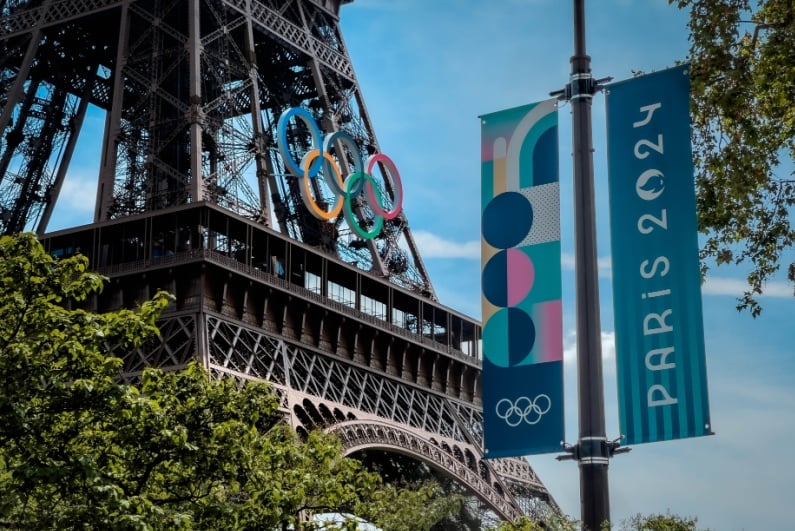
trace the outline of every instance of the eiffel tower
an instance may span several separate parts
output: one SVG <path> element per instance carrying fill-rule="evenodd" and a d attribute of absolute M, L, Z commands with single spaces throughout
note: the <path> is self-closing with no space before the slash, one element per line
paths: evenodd
<path fill-rule="evenodd" d="M 306 191 L 323 212 L 340 197 L 332 182 L 292 175 L 288 160 L 310 150 L 313 131 L 299 119 L 280 131 L 279 118 L 288 108 L 303 108 L 327 137 L 337 131 L 334 162 L 347 175 L 356 167 L 354 152 L 381 153 L 339 26 L 340 0 L 0 0 L 0 228 L 5 234 L 34 229 L 54 257 L 81 253 L 110 280 L 105 290 L 87 303 L 96 312 L 132 307 L 162 288 L 177 296 L 160 322 L 161 339 L 143 349 L 124 353 L 126 378 L 134 378 L 146 366 L 178 368 L 197 358 L 215 375 L 268 380 L 279 394 L 282 409 L 299 433 L 320 427 L 340 436 L 348 455 L 367 450 L 394 451 L 445 473 L 499 517 L 512 519 L 545 506 L 558 507 L 527 461 L 520 459 L 483 460 L 481 422 L 479 322 L 439 303 L 403 212 L 386 219 L 376 234 L 374 205 L 350 193 L 350 215 L 321 220 L 307 207 Z M 104 132 L 96 135 L 94 157 L 100 162 L 93 224 L 50 233 L 46 232 L 82 131 L 91 134 L 85 117 L 104 116 Z M 397 173 L 381 161 L 372 168 L 379 176 L 365 185 L 381 200 L 395 207 L 400 195 Z"/>

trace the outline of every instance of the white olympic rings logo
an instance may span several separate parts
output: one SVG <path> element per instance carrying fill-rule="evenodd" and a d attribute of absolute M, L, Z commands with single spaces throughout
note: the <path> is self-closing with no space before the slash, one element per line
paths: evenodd
<path fill-rule="evenodd" d="M 501 399 L 497 404 L 495 409 L 498 417 L 506 422 L 509 427 L 518 427 L 523 421 L 529 425 L 535 425 L 540 421 L 543 415 L 550 411 L 551 405 L 551 399 L 545 394 L 540 394 L 533 399 L 524 396 L 517 398 L 515 402 L 507 398 Z"/>

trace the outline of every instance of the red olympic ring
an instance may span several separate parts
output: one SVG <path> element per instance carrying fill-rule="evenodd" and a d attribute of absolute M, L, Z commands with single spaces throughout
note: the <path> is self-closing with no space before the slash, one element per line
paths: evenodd
<path fill-rule="evenodd" d="M 369 180 L 365 181 L 365 188 L 367 192 L 368 202 L 377 215 L 384 217 L 388 221 L 398 216 L 402 208 L 403 193 L 402 182 L 397 168 L 392 160 L 386 154 L 376 154 L 368 157 L 366 168 L 366 174 L 372 176 L 373 167 L 377 163 L 382 163 L 384 168 L 387 168 L 391 178 L 395 185 L 395 198 L 393 210 L 388 211 L 383 208 L 380 193 L 376 195 L 373 185 L 374 180 Z"/>

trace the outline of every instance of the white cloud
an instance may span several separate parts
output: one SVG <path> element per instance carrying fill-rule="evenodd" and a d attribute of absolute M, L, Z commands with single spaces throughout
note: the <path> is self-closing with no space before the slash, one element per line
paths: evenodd
<path fill-rule="evenodd" d="M 420 250 L 420 253 L 423 258 L 453 258 L 480 259 L 481 253 L 480 241 L 472 241 L 460 243 L 451 241 L 426 231 L 418 230 L 412 232 L 415 241 Z"/>
<path fill-rule="evenodd" d="M 568 364 L 572 364 L 576 362 L 577 337 L 576 330 L 571 329 L 564 335 L 564 363 Z M 612 367 L 612 362 L 615 358 L 615 333 L 602 331 L 601 334 L 601 340 L 602 356 L 603 362 L 610 362 L 610 367 Z"/>
<path fill-rule="evenodd" d="M 719 277 L 708 277 L 702 287 L 702 294 L 706 295 L 729 296 L 740 297 L 748 287 L 747 282 L 742 279 Z M 777 281 L 771 281 L 764 285 L 762 296 L 784 298 L 793 297 L 793 286 L 785 282 Z"/>
<path fill-rule="evenodd" d="M 611 267 L 611 259 L 609 256 L 597 257 L 598 276 L 602 278 L 611 278 L 612 274 Z M 573 271 L 575 268 L 575 258 L 573 254 L 567 253 L 562 253 L 562 265 L 563 269 Z"/>
<path fill-rule="evenodd" d="M 72 211 L 89 212 L 93 212 L 96 199 L 96 182 L 91 182 L 87 180 L 67 178 L 64 182 L 58 200 L 59 205 L 67 207 Z"/>
<path fill-rule="evenodd" d="M 479 260 L 481 256 L 481 241 L 455 242 L 424 230 L 413 230 L 412 234 L 415 241 L 420 250 L 420 254 L 425 258 L 451 258 L 474 259 Z M 611 258 L 607 256 L 597 258 L 598 274 L 600 278 L 611 278 Z M 561 256 L 561 264 L 563 269 L 573 271 L 575 267 L 574 255 L 564 252 Z"/>
<path fill-rule="evenodd" d="M 96 178 L 85 177 L 86 173 L 77 171 L 68 174 L 64 182 L 54 209 L 52 217 L 47 227 L 48 232 L 87 224 L 93 221 L 94 208 L 96 199 Z"/>
<path fill-rule="evenodd" d="M 356 9 L 366 9 L 372 11 L 379 11 L 390 12 L 402 10 L 404 12 L 409 10 L 413 7 L 411 2 L 396 2 L 389 0 L 370 0 L 366 2 L 361 2 L 356 5 Z M 343 11 L 343 16 L 345 15 L 345 11 Z"/>

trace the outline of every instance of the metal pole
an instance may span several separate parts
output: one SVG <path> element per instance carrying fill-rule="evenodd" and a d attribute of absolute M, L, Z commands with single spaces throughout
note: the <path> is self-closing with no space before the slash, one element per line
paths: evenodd
<path fill-rule="evenodd" d="M 586 54 L 584 0 L 574 0 L 574 54 L 571 58 L 572 69 L 569 89 L 573 118 L 573 177 L 574 185 L 576 306 L 579 421 L 579 438 L 576 451 L 580 472 L 581 517 L 583 530 L 598 531 L 603 522 L 610 520 L 609 505 L 608 474 L 609 450 L 605 429 L 600 318 L 596 247 L 591 106 L 596 87 L 590 71 L 590 57 Z"/>

